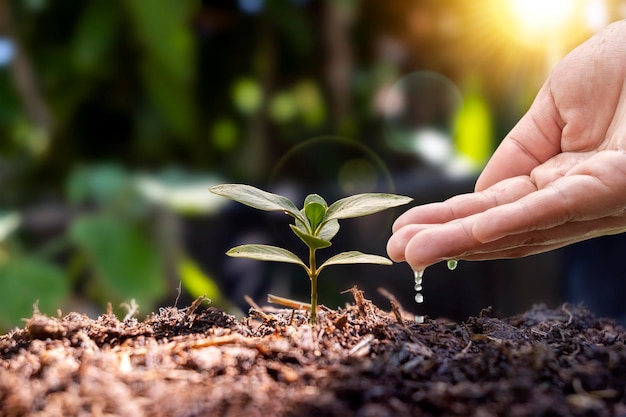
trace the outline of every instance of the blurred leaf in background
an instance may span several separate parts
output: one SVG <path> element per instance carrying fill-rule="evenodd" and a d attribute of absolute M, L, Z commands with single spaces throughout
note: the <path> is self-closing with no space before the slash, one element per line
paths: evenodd
<path fill-rule="evenodd" d="M 112 206 L 118 199 L 128 199 L 128 195 L 131 191 L 131 185 L 130 178 L 120 165 L 112 163 L 107 163 L 103 164 L 95 164 L 78 168 L 70 175 L 67 184 L 67 195 L 71 204 L 79 204 L 91 201 L 92 202 L 99 205 Z"/>
<path fill-rule="evenodd" d="M 453 134 L 457 151 L 461 157 L 467 160 L 472 170 L 478 172 L 485 164 L 495 149 L 495 143 L 493 131 L 493 126 L 492 113 L 486 98 L 479 88 L 477 81 L 473 81 L 467 90 L 464 95 L 463 104 L 455 116 L 454 121 Z"/>
<path fill-rule="evenodd" d="M 89 262 L 89 273 L 94 274 L 97 279 L 93 281 L 94 287 L 91 294 L 97 298 L 105 298 L 99 301 L 105 303 L 109 301 L 115 305 L 134 298 L 140 306 L 152 306 L 166 294 L 166 288 L 163 273 L 163 266 L 160 259 L 158 249 L 149 236 L 136 224 L 104 215 L 82 217 L 73 223 L 70 231 L 70 235 Z"/>
<path fill-rule="evenodd" d="M 72 291 L 63 269 L 34 254 L 30 255 L 25 254 L 13 244 L 11 237 L 19 228 L 22 222 L 21 216 L 15 212 L 0 214 L 0 329 L 7 329 L 21 324 L 22 319 L 30 318 L 35 308 L 46 314 L 54 314 L 60 306 L 69 299 Z"/>
<path fill-rule="evenodd" d="M 41 259 L 31 256 L 19 256 L 0 262 L 0 329 L 7 329 L 22 324 L 21 320 L 31 317 L 35 308 L 44 313 L 53 315 L 67 300 L 71 293 L 71 289 L 63 269 Z"/>

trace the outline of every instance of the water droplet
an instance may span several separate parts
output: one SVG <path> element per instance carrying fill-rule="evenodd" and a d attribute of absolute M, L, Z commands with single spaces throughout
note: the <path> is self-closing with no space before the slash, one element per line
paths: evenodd
<path fill-rule="evenodd" d="M 452 271 L 452 270 L 456 269 L 458 262 L 457 260 L 449 260 L 448 259 L 447 264 L 448 269 Z"/>
<path fill-rule="evenodd" d="M 423 271 L 415 271 L 414 274 L 415 286 L 415 290 L 417 291 L 421 291 L 422 279 L 423 275 Z"/>
<path fill-rule="evenodd" d="M 423 303 L 424 298 L 420 291 L 422 290 L 422 279 L 424 271 L 420 270 L 421 271 L 414 271 L 414 276 L 415 284 L 414 288 L 416 292 L 415 299 L 416 303 Z M 416 323 L 420 324 L 424 322 L 424 316 L 416 315 L 415 318 Z"/>

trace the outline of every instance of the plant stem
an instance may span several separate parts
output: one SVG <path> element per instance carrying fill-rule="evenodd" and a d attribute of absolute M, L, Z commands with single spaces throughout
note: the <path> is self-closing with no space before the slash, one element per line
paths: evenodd
<path fill-rule="evenodd" d="M 311 282 L 311 314 L 310 323 L 311 325 L 315 324 L 316 320 L 317 300 L 317 281 L 318 273 L 316 265 L 315 249 L 310 247 L 309 254 L 309 275 Z"/>

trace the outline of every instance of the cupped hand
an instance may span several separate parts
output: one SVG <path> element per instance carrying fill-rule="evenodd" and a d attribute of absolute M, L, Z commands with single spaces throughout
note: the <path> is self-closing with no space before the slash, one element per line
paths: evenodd
<path fill-rule="evenodd" d="M 589 238 L 626 231 L 626 21 L 612 24 L 570 53 L 554 70 L 538 94 L 530 109 L 501 143 L 477 181 L 475 192 L 454 197 L 444 202 L 429 204 L 410 209 L 396 220 L 387 248 L 389 256 L 396 261 L 407 261 L 414 270 L 420 270 L 436 262 L 447 259 L 477 260 L 520 257 L 547 251 Z"/>

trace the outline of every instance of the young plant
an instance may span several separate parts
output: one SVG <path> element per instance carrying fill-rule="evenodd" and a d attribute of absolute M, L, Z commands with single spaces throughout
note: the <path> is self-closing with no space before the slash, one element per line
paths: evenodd
<path fill-rule="evenodd" d="M 209 188 L 211 192 L 260 210 L 271 211 L 281 211 L 294 218 L 294 223 L 289 225 L 292 230 L 309 248 L 308 265 L 296 255 L 290 251 L 279 247 L 259 244 L 248 244 L 231 248 L 226 254 L 233 257 L 241 257 L 259 260 L 291 263 L 299 265 L 306 271 L 311 283 L 311 324 L 316 322 L 317 294 L 317 279 L 321 271 L 329 265 L 367 263 L 389 265 L 393 262 L 382 256 L 366 254 L 356 251 L 343 252 L 333 256 L 318 266 L 316 256 L 316 250 L 331 246 L 331 241 L 340 229 L 338 220 L 363 216 L 408 203 L 413 199 L 403 196 L 380 193 L 367 193 L 350 196 L 339 200 L 329 206 L 323 198 L 316 194 L 310 194 L 305 199 L 303 208 L 299 209 L 286 197 L 264 191 L 249 185 L 241 184 L 223 184 Z"/>

